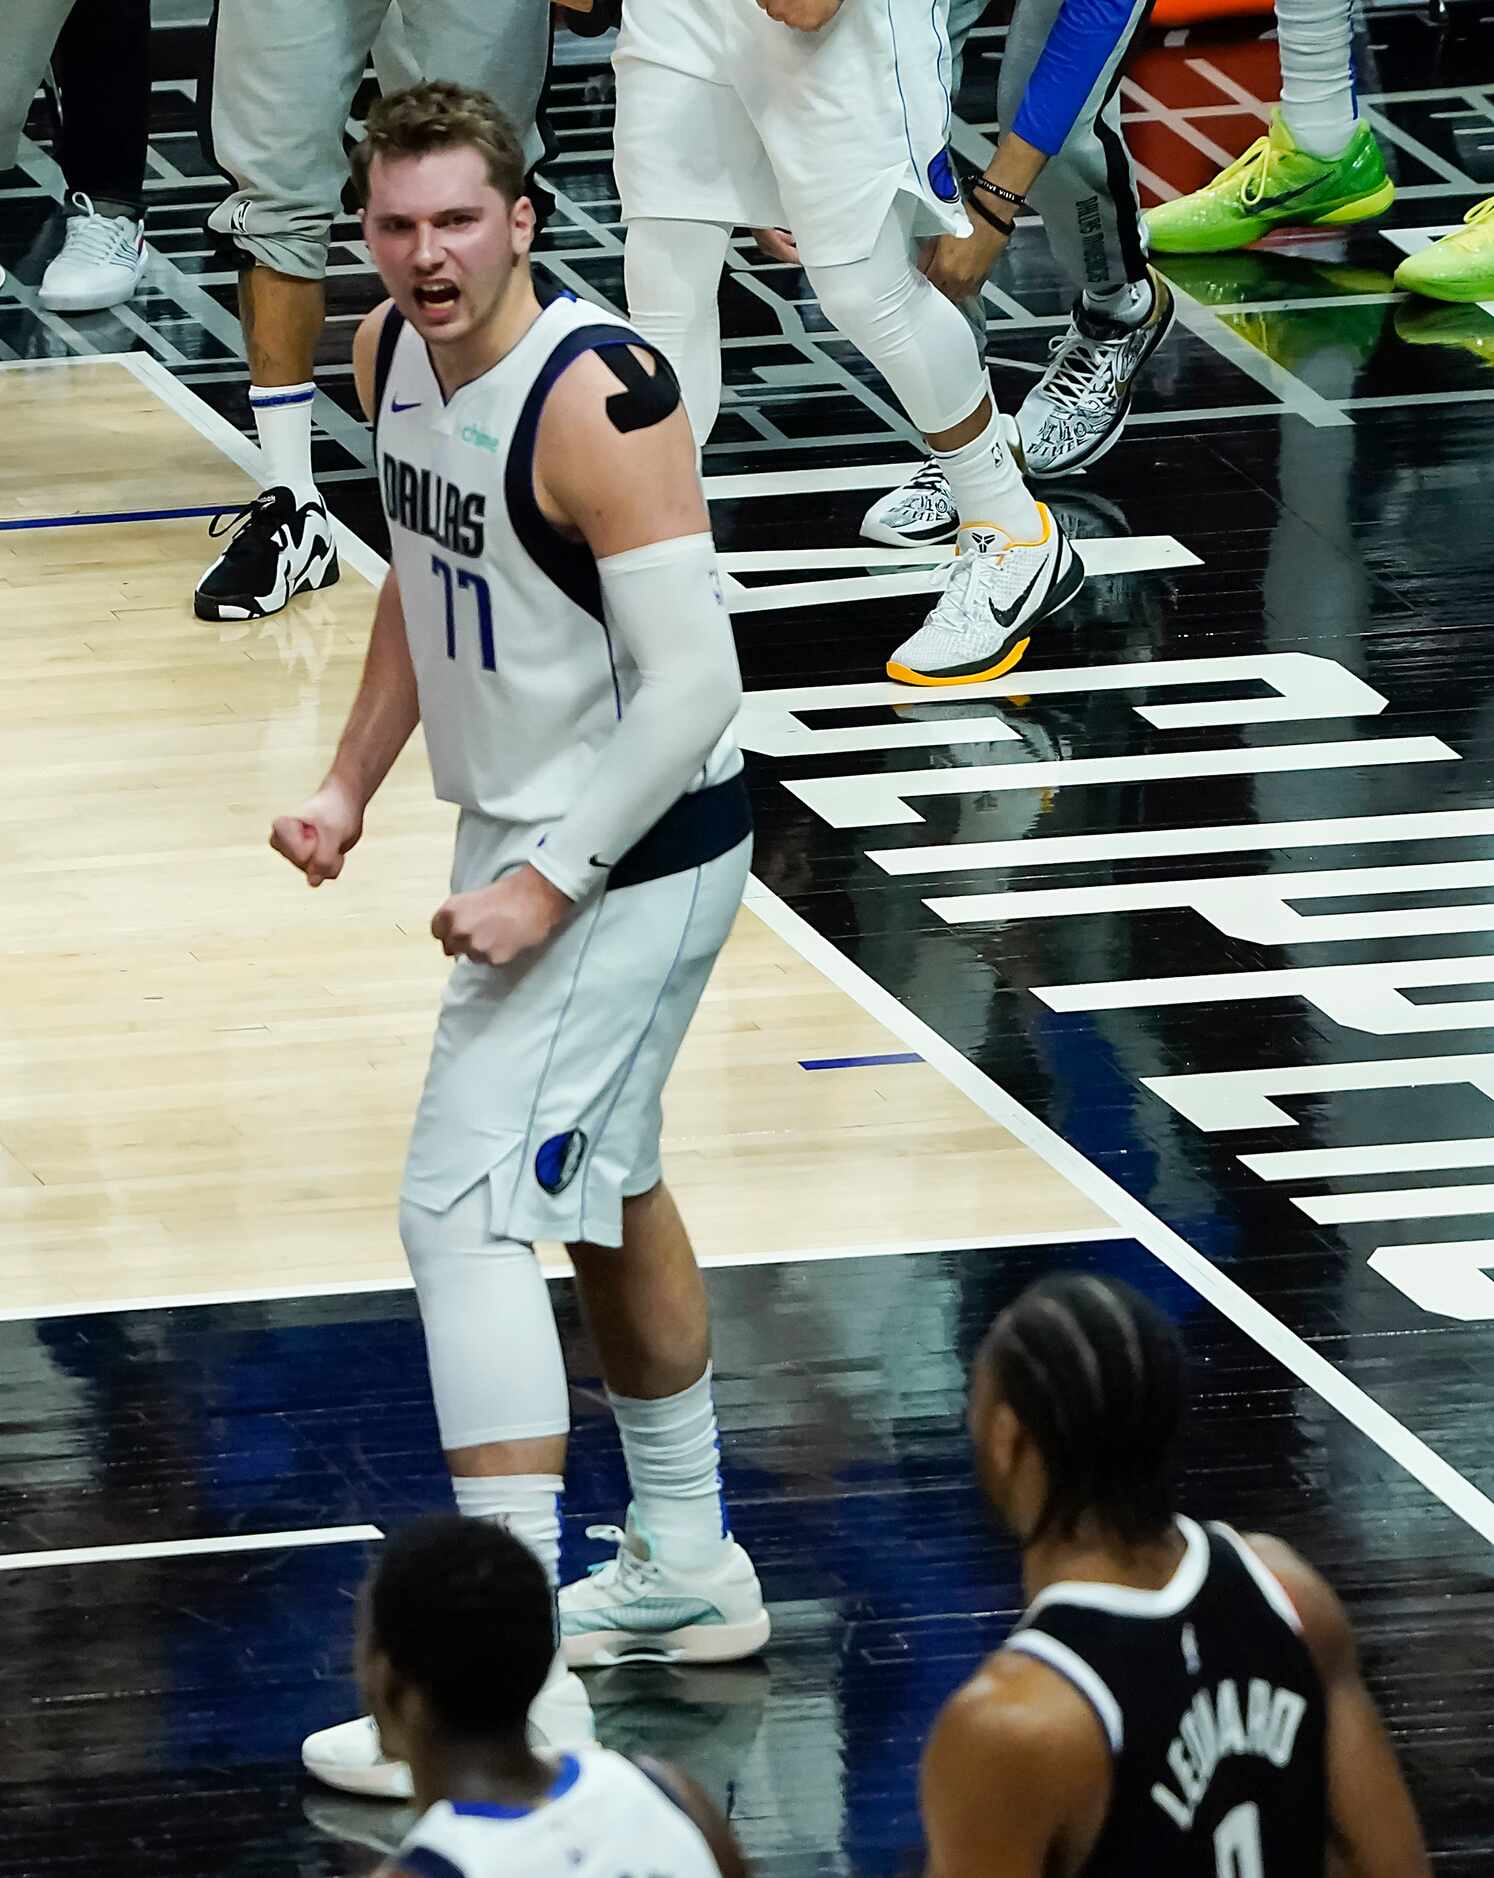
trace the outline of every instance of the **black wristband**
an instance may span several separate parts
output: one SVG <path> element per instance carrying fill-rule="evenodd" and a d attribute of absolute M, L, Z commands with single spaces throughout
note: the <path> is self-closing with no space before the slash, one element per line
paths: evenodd
<path fill-rule="evenodd" d="M 987 224 L 1009 239 L 1014 235 L 1015 222 L 1000 217 L 986 207 L 975 194 L 971 193 L 966 196 L 966 206 Z"/>
<path fill-rule="evenodd" d="M 1019 209 L 1024 208 L 1028 205 L 1025 196 L 1014 192 L 992 182 L 983 175 L 977 175 L 970 178 L 970 186 L 993 196 Z"/>

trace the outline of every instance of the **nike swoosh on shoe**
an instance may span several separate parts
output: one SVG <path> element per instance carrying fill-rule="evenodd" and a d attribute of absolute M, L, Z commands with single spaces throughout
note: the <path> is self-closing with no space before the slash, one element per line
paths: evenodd
<path fill-rule="evenodd" d="M 1320 177 L 1308 183 L 1272 196 L 1261 198 L 1253 204 L 1248 205 L 1251 211 L 1257 214 L 1276 209 L 1321 187 L 1326 178 Z"/>
<path fill-rule="evenodd" d="M 1017 623 L 1024 607 L 1038 585 L 1051 570 L 1047 565 L 1039 570 L 1013 604 L 1007 609 L 998 608 L 995 602 L 988 599 L 987 604 L 995 622 L 1004 632 L 1012 629 Z"/>

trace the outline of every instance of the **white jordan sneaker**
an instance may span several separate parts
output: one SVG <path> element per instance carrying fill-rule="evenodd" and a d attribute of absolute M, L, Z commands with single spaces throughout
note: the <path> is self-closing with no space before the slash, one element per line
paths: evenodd
<path fill-rule="evenodd" d="M 592 1568 L 588 1578 L 562 1588 L 559 1594 L 560 1636 L 565 1661 L 573 1667 L 615 1664 L 631 1658 L 719 1664 L 747 1657 L 764 1648 L 772 1628 L 751 1559 L 733 1539 L 725 1542 L 720 1563 L 704 1571 L 682 1572 L 653 1557 L 649 1540 L 630 1507 L 625 1531 L 611 1526 L 588 1527 L 587 1536 L 616 1544 L 615 1558 Z"/>
<path fill-rule="evenodd" d="M 107 309 L 130 299 L 143 272 L 147 260 L 142 222 L 127 216 L 107 217 L 97 213 L 89 196 L 77 192 L 69 200 L 73 211 L 66 220 L 63 248 L 46 269 L 39 290 L 40 303 L 49 310 L 78 312 Z"/>
<path fill-rule="evenodd" d="M 896 682 L 924 686 L 957 685 L 996 679 L 1014 668 L 1026 651 L 1033 626 L 1058 611 L 1077 594 L 1084 580 L 1084 568 L 1056 519 L 1043 504 L 1037 505 L 1044 532 L 1035 542 L 1017 542 L 1005 531 L 984 525 L 963 527 L 944 590 L 922 627 L 893 654 L 885 670 Z"/>
<path fill-rule="evenodd" d="M 914 547 L 954 541 L 959 529 L 959 518 L 953 495 L 937 459 L 930 456 L 910 479 L 882 496 L 867 510 L 861 525 L 862 538 L 887 545 Z M 1018 421 L 1008 413 L 999 415 L 1000 436 L 1025 474 L 1026 464 Z"/>
<path fill-rule="evenodd" d="M 377 1725 L 371 1717 L 362 1717 L 309 1735 L 302 1744 L 302 1762 L 308 1772 L 329 1787 L 351 1794 L 390 1800 L 410 1800 L 414 1794 L 409 1765 L 384 1755 Z M 530 1746 L 538 1752 L 559 1753 L 592 1744 L 596 1737 L 591 1705 L 583 1683 L 557 1656 L 549 1678 L 530 1708 L 528 1727 Z"/>

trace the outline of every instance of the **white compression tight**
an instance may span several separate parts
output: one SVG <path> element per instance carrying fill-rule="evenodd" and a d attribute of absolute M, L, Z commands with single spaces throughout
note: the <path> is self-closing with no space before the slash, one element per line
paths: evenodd
<path fill-rule="evenodd" d="M 569 1432 L 569 1410 L 566 1374 L 547 1284 L 531 1245 L 491 1234 L 490 1192 L 485 1179 L 440 1213 L 405 1200 L 400 1207 L 400 1230 L 417 1290 L 426 1341 L 432 1389 L 443 1449 L 450 1451 L 491 1443 L 522 1440 Z"/>
<path fill-rule="evenodd" d="M 663 354 L 675 371 L 698 448 L 703 449 L 719 413 L 722 387 L 722 362 L 718 291 L 731 230 L 730 225 L 682 221 L 634 220 L 627 227 L 624 261 L 625 289 L 630 318 L 637 331 Z"/>
<path fill-rule="evenodd" d="M 946 431 L 971 416 L 990 389 L 974 334 L 961 312 L 916 269 L 911 224 L 916 205 L 906 195 L 896 198 L 870 254 L 860 261 L 806 268 L 825 315 L 879 369 L 913 423 L 925 434 Z M 625 275 L 630 317 L 640 333 L 662 352 L 676 371 L 698 445 L 703 445 L 718 415 L 721 391 L 721 357 L 718 288 L 731 230 L 724 225 L 637 219 L 627 226 Z"/>

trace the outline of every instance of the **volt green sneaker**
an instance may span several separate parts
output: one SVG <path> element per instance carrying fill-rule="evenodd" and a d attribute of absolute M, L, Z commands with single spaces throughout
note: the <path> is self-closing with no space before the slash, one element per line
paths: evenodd
<path fill-rule="evenodd" d="M 1446 235 L 1401 262 L 1393 278 L 1397 288 L 1438 300 L 1465 303 L 1494 299 L 1494 196 L 1467 212 L 1464 227 Z"/>
<path fill-rule="evenodd" d="M 1394 200 L 1394 185 L 1388 180 L 1380 147 L 1367 124 L 1361 121 L 1340 157 L 1328 162 L 1298 149 L 1279 110 L 1274 110 L 1267 133 L 1200 190 L 1148 210 L 1145 219 L 1153 252 L 1161 254 L 1217 253 L 1241 248 L 1281 225 L 1343 225 L 1382 215 Z"/>

